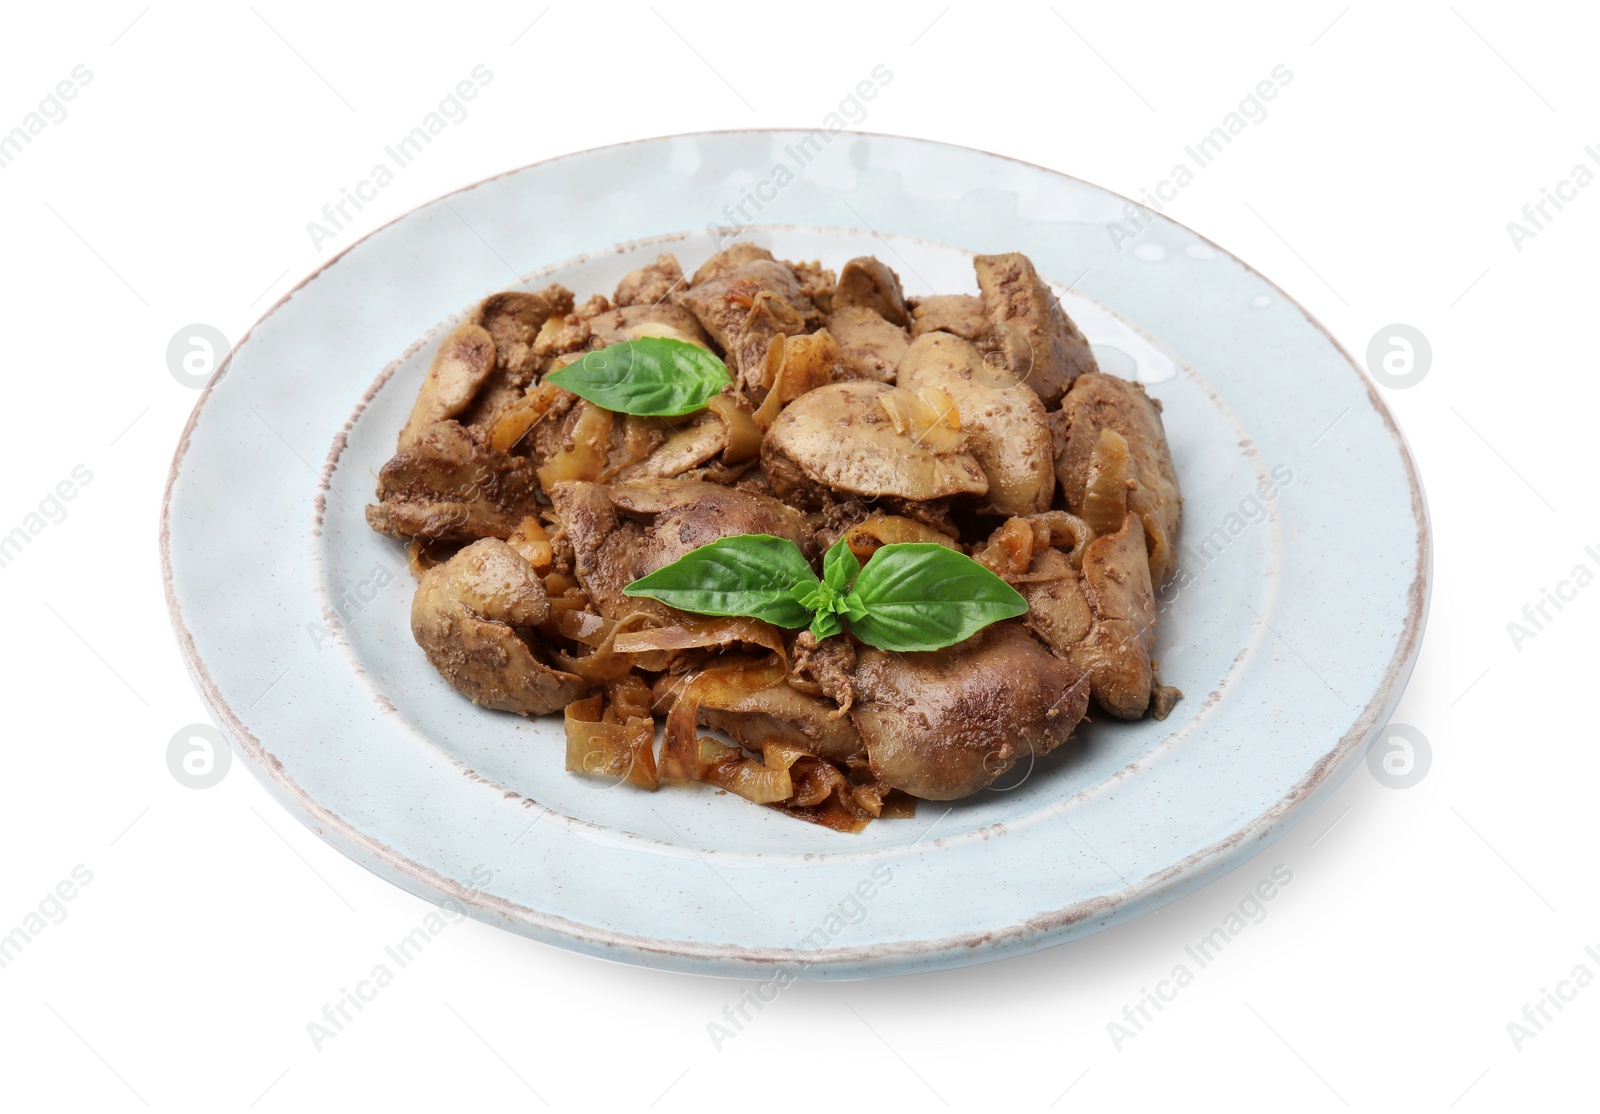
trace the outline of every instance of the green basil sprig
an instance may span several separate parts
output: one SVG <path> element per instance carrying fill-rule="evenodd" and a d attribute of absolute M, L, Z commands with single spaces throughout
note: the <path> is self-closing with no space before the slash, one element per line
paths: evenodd
<path fill-rule="evenodd" d="M 710 351 L 685 341 L 661 337 L 643 337 L 588 352 L 579 359 L 547 375 L 544 379 L 610 411 L 643 416 L 679 416 L 699 410 L 732 381 L 725 363 Z"/>
<path fill-rule="evenodd" d="M 904 652 L 935 650 L 963 641 L 991 623 L 1027 613 L 1027 602 L 1017 591 L 979 563 L 948 547 L 931 543 L 895 543 L 879 548 L 863 568 L 842 537 L 826 554 L 820 579 L 793 542 L 765 534 L 731 536 L 695 549 L 677 561 L 629 584 L 623 594 L 653 598 L 687 612 L 721 616 L 751 616 L 790 629 L 808 626 L 819 639 L 836 635 L 848 628 L 859 640 L 880 649 Z"/>

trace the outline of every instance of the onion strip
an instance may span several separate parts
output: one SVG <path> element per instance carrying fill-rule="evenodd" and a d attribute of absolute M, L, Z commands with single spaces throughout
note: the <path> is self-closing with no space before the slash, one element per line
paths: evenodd
<path fill-rule="evenodd" d="M 489 432 L 492 446 L 501 451 L 509 451 L 540 421 L 545 417 L 562 396 L 570 394 L 565 389 L 550 383 L 542 383 L 501 410 L 491 425 Z"/>
<path fill-rule="evenodd" d="M 516 550 L 538 571 L 542 573 L 549 570 L 553 561 L 553 549 L 545 529 L 537 516 L 529 515 L 524 518 L 506 540 L 511 547 Z"/>
<path fill-rule="evenodd" d="M 558 651 L 551 654 L 559 668 L 576 675 L 592 685 L 597 685 L 623 677 L 636 667 L 652 671 L 666 669 L 668 662 L 667 654 L 617 652 L 614 645 L 615 638 L 651 615 L 648 611 L 632 611 L 613 623 L 586 612 L 562 612 L 555 618 L 558 624 L 583 623 L 583 636 L 572 639 L 595 647 L 592 653 L 579 657 Z M 588 619 L 596 619 L 604 625 L 600 628 L 591 629 Z M 572 615 L 589 616 L 587 619 L 569 619 Z"/>
<path fill-rule="evenodd" d="M 694 620 L 677 626 L 659 627 L 619 634 L 612 645 L 618 653 L 640 653 L 650 651 L 671 651 L 710 646 L 725 646 L 737 642 L 772 650 L 778 657 L 787 673 L 788 655 L 781 634 L 775 626 L 755 619 L 736 617 Z"/>
<path fill-rule="evenodd" d="M 959 551 L 959 544 L 937 529 L 909 517 L 894 515 L 875 515 L 849 528 L 844 535 L 848 547 L 857 558 L 864 563 L 883 545 L 899 543 L 926 542 L 937 544 Z"/>
<path fill-rule="evenodd" d="M 1128 508 L 1130 464 L 1128 443 L 1115 429 L 1102 429 L 1091 453 L 1082 505 L 1082 519 L 1099 535 L 1114 534 L 1120 529 Z"/>
<path fill-rule="evenodd" d="M 607 722 L 602 715 L 603 696 L 598 695 L 570 703 L 565 709 L 566 759 L 565 767 L 568 771 L 618 782 L 624 781 L 652 792 L 659 787 L 654 751 L 654 720 L 648 717 L 627 716 L 620 722 Z"/>
<path fill-rule="evenodd" d="M 612 411 L 582 400 L 580 412 L 570 434 L 571 448 L 563 448 L 538 468 L 536 472 L 541 488 L 548 491 L 555 483 L 571 480 L 594 481 L 606 467 L 609 441 L 614 416 Z"/>
<path fill-rule="evenodd" d="M 695 674 L 678 693 L 667 718 L 661 760 L 661 775 L 689 780 L 702 780 L 701 752 L 698 743 L 698 714 L 702 702 L 745 696 L 782 682 L 787 668 L 780 662 L 748 662 L 715 666 Z"/>
<path fill-rule="evenodd" d="M 730 395 L 720 393 L 708 402 L 708 409 L 722 421 L 726 430 L 725 442 L 721 451 L 725 462 L 732 464 L 752 459 L 759 454 L 763 437 L 763 430 L 757 424 L 750 412 L 740 407 Z"/>
<path fill-rule="evenodd" d="M 807 391 L 833 382 L 837 356 L 837 343 L 825 328 L 814 333 L 797 336 L 776 335 L 768 345 L 763 377 L 769 392 L 753 416 L 754 424 L 764 431 L 770 427 L 783 407 Z"/>

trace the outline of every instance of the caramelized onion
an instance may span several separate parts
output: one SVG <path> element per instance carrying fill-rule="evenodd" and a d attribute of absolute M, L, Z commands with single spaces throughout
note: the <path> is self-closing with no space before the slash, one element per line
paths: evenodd
<path fill-rule="evenodd" d="M 1084 520 L 1062 511 L 1048 511 L 1037 514 L 1010 518 L 992 534 L 988 542 L 973 554 L 975 559 L 1010 583 L 1017 584 L 1059 579 L 1064 575 L 1070 575 L 1061 564 L 1046 562 L 1042 568 L 1037 559 L 1048 549 L 1063 549 L 1074 571 L 1081 571 L 1084 551 L 1097 535 Z"/>
<path fill-rule="evenodd" d="M 650 615 L 645 611 L 629 612 L 613 624 L 590 612 L 561 612 L 554 620 L 559 624 L 574 623 L 583 634 L 570 636 L 575 641 L 594 646 L 593 653 L 577 657 L 557 650 L 552 656 L 560 668 L 576 675 L 592 685 L 600 685 L 623 677 L 636 667 L 652 671 L 666 669 L 669 657 L 664 653 L 628 653 L 616 651 L 614 643 L 617 636 L 634 629 Z M 589 620 L 597 620 L 601 625 L 595 629 Z"/>
<path fill-rule="evenodd" d="M 727 394 L 719 394 L 707 402 L 708 409 L 724 422 L 726 430 L 726 438 L 722 451 L 724 460 L 729 463 L 737 463 L 754 458 L 760 451 L 763 431 L 757 424 L 750 412 L 739 406 L 734 398 Z"/>
<path fill-rule="evenodd" d="M 571 448 L 564 447 L 536 470 L 541 487 L 546 490 L 558 482 L 573 480 L 594 481 L 606 467 L 608 443 L 614 416 L 612 412 L 587 401 L 581 401 L 578 405 L 582 408 L 570 436 Z"/>
<path fill-rule="evenodd" d="M 760 407 L 753 416 L 754 423 L 763 431 L 769 428 L 784 405 L 813 388 L 832 383 L 838 355 L 836 341 L 825 328 L 814 333 L 795 336 L 776 335 L 768 345 L 764 370 L 764 385 L 768 387 L 768 392 Z"/>
<path fill-rule="evenodd" d="M 702 703 L 721 703 L 757 692 L 783 680 L 787 669 L 781 662 L 769 661 L 713 666 L 691 677 L 677 695 L 667 719 L 661 759 L 662 776 L 701 781 L 700 750 L 697 742 L 698 714 Z"/>
<path fill-rule="evenodd" d="M 501 451 L 508 451 L 515 445 L 541 420 L 545 417 L 556 402 L 569 393 L 555 384 L 542 382 L 535 388 L 503 409 L 490 426 L 490 438 L 492 446 Z"/>
<path fill-rule="evenodd" d="M 1128 444 L 1122 435 L 1113 429 L 1106 428 L 1101 430 L 1096 444 L 1091 454 L 1082 506 L 1082 518 L 1097 535 L 1115 534 L 1120 528 L 1128 508 L 1130 464 Z"/>
<path fill-rule="evenodd" d="M 618 653 L 640 653 L 650 651 L 672 651 L 698 647 L 723 646 L 739 643 L 766 648 L 775 652 L 787 673 L 788 663 L 787 650 L 779 630 L 770 624 L 755 619 L 738 617 L 718 618 L 686 621 L 680 625 L 660 627 L 619 634 L 612 645 Z"/>
<path fill-rule="evenodd" d="M 609 483 L 616 479 L 619 473 L 650 458 L 667 441 L 667 435 L 674 428 L 659 417 L 617 414 L 622 419 L 623 429 L 621 439 L 620 452 L 595 478 L 596 482 Z"/>
<path fill-rule="evenodd" d="M 567 704 L 564 716 L 566 739 L 566 769 L 571 772 L 626 782 L 654 792 L 659 786 L 654 751 L 654 720 L 648 717 L 631 716 L 619 717 L 621 722 L 607 722 L 601 713 L 605 697 L 598 695 Z"/>
<path fill-rule="evenodd" d="M 934 387 L 914 388 L 905 387 L 892 389 L 878 397 L 879 405 L 889 418 L 896 432 L 909 436 L 935 454 L 955 453 L 965 449 L 967 438 L 961 431 L 961 418 L 955 402 L 944 391 Z"/>
<path fill-rule="evenodd" d="M 858 832 L 867 826 L 874 814 L 857 803 L 850 783 L 838 769 L 830 763 L 818 758 L 808 756 L 795 762 L 790 771 L 796 791 L 792 800 L 773 805 L 790 816 L 819 824 L 841 832 Z"/>
<path fill-rule="evenodd" d="M 1074 568 L 1081 571 L 1083 554 L 1088 544 L 1096 538 L 1096 532 L 1082 519 L 1063 511 L 1048 511 L 1026 517 L 1028 521 L 1032 525 L 1035 537 L 1035 549 L 1047 547 L 1067 549 L 1069 558 Z"/>
<path fill-rule="evenodd" d="M 974 559 L 1001 578 L 1011 578 L 1025 574 L 1032 560 L 1036 539 L 1035 530 L 1027 518 L 1013 516 L 992 534 L 988 542 L 974 554 Z"/>
<path fill-rule="evenodd" d="M 598 647 L 612 637 L 611 626 L 602 616 L 586 610 L 566 608 L 555 610 L 551 618 L 556 630 L 561 637 L 593 647 Z"/>
<path fill-rule="evenodd" d="M 772 744 L 765 748 L 768 758 L 766 762 L 758 762 L 744 755 L 740 748 L 725 746 L 709 736 L 701 736 L 696 740 L 699 750 L 700 780 L 737 794 L 757 804 L 768 804 L 788 800 L 795 792 L 788 767 L 804 752 L 778 744 Z"/>
<path fill-rule="evenodd" d="M 876 515 L 852 527 L 844 535 L 847 545 L 856 557 L 864 562 L 883 545 L 900 543 L 927 542 L 938 544 L 960 551 L 959 545 L 942 532 L 918 520 L 896 515 Z"/>
<path fill-rule="evenodd" d="M 508 544 L 525 558 L 534 568 L 542 573 L 550 568 L 553 560 L 553 550 L 546 531 L 537 516 L 530 515 L 525 517 L 507 539 Z"/>
<path fill-rule="evenodd" d="M 606 684 L 607 709 L 620 716 L 646 718 L 651 717 L 653 699 L 651 689 L 637 674 L 631 673 Z"/>

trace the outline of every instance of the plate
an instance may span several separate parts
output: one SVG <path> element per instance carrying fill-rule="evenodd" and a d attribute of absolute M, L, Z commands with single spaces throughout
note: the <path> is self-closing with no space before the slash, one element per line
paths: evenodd
<path fill-rule="evenodd" d="M 748 131 L 666 137 L 588 151 L 512 171 L 427 204 L 348 247 L 273 307 L 240 342 L 200 398 L 176 452 L 163 511 L 160 547 L 172 622 L 200 693 L 233 745 L 281 804 L 344 854 L 413 893 L 546 943 L 645 966 L 744 977 L 856 978 L 977 963 L 1052 945 L 1135 917 L 1200 886 L 1259 852 L 1336 786 L 1394 707 L 1417 653 L 1428 601 L 1431 545 L 1416 466 L 1374 387 L 1322 327 L 1277 287 L 1212 243 L 1101 188 L 1033 165 L 936 142 L 851 133 Z M 399 543 L 369 531 L 362 515 L 439 338 L 491 290 L 561 281 L 584 298 L 664 250 L 691 269 L 736 232 L 783 257 L 837 266 L 872 252 L 899 271 L 909 294 L 976 291 L 971 254 L 1023 250 L 1050 279 L 1109 371 L 1140 379 L 1160 401 L 1185 497 L 1179 570 L 1159 594 L 1161 676 L 1187 694 L 1165 722 L 1095 720 L 1053 754 L 963 802 L 920 804 L 917 815 L 846 836 L 699 786 L 646 793 L 565 774 L 560 717 L 532 721 L 471 706 L 430 667 L 408 633 L 411 582 Z"/>

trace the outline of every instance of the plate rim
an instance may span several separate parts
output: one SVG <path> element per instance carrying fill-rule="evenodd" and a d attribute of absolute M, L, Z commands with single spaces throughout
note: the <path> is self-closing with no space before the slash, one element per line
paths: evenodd
<path fill-rule="evenodd" d="M 278 758 L 248 729 L 217 687 L 185 623 L 175 589 L 171 556 L 171 499 L 194 434 L 213 388 L 255 331 L 299 292 L 345 256 L 381 232 L 440 201 L 524 171 L 607 150 L 704 136 L 804 134 L 805 129 L 773 127 L 716 129 L 649 136 L 567 152 L 488 175 L 414 205 L 332 255 L 285 292 L 240 335 L 200 393 L 178 439 L 163 490 L 160 514 L 159 551 L 164 594 L 180 653 L 198 695 L 264 786 L 312 831 L 369 870 L 374 864 L 346 851 L 353 847 L 388 869 L 387 879 L 428 900 L 428 893 L 407 883 L 408 879 L 448 899 L 571 942 L 586 954 L 620 959 L 617 950 L 650 967 L 649 958 L 691 962 L 698 973 L 730 974 L 701 964 L 793 965 L 814 976 L 841 977 L 826 968 L 875 965 L 895 956 L 939 957 L 990 949 L 1005 940 L 1047 936 L 1102 913 L 1125 907 L 1129 891 L 1162 904 L 1178 885 L 1196 888 L 1248 861 L 1286 821 L 1292 825 L 1301 810 L 1377 732 L 1400 697 L 1418 658 L 1428 615 L 1433 577 L 1433 532 L 1424 485 L 1410 443 L 1371 378 L 1330 329 L 1271 278 L 1227 248 L 1163 213 L 1163 218 L 1246 269 L 1284 298 L 1330 343 L 1362 383 L 1369 402 L 1398 449 L 1408 482 L 1416 545 L 1416 572 L 1406 590 L 1406 616 L 1381 680 L 1339 740 L 1279 800 L 1233 832 L 1148 876 L 1140 886 L 1084 899 L 1015 924 L 931 938 L 809 950 L 668 939 L 586 924 L 470 888 L 396 851 L 319 802 L 290 776 Z M 1105 186 L 1041 164 L 976 147 L 920 137 L 851 129 L 848 134 L 961 151 L 1010 162 L 1073 181 L 1132 204 L 1138 202 Z M 867 972 L 867 977 L 916 972 L 898 969 Z M 385 368 L 373 386 L 388 377 Z"/>

